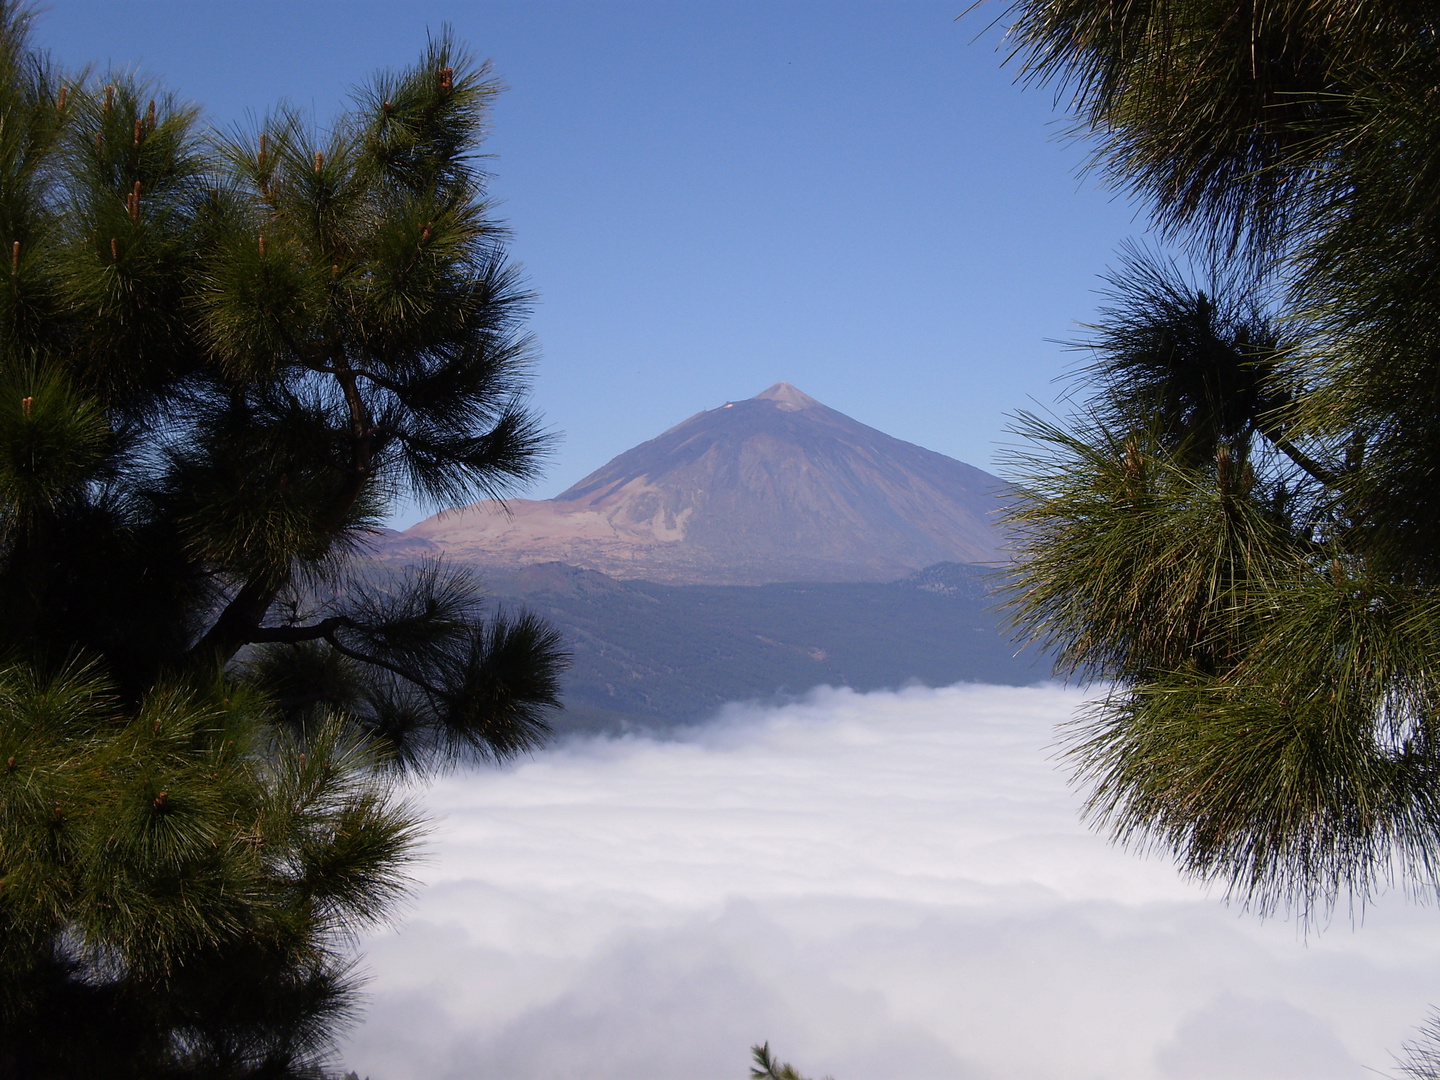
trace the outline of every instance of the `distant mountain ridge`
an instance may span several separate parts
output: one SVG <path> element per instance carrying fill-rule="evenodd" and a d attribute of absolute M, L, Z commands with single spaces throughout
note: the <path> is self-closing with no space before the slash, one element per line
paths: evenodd
<path fill-rule="evenodd" d="M 753 397 L 698 414 L 617 457 L 550 501 L 485 502 L 433 517 L 381 543 L 378 557 L 396 560 L 436 554 L 502 571 L 553 560 L 620 578 L 679 584 L 888 581 L 939 562 L 996 564 L 1005 560 L 996 517 L 1005 483 L 982 470 L 869 428 L 782 382 Z"/>

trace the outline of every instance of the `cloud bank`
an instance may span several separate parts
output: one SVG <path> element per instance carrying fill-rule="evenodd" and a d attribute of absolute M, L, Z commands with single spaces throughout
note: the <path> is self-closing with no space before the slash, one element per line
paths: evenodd
<path fill-rule="evenodd" d="M 747 1076 L 748 1046 L 764 1039 L 808 1074 L 846 1080 L 1087 1080 L 1343 1080 L 1391 1070 L 1391 1056 L 1440 995 L 1440 912 L 1393 897 L 1380 900 L 1358 928 L 1343 920 L 1308 940 L 1286 921 L 1259 922 L 1177 876 L 1167 863 L 1119 852 L 1078 823 L 1079 800 L 1052 759 L 1053 730 L 1083 699 L 1072 689 L 966 686 L 865 694 L 826 688 L 783 708 L 732 707 L 680 740 L 588 739 L 564 744 L 505 771 L 449 776 L 424 796 L 438 820 L 419 891 L 401 927 L 364 943 L 371 1004 L 343 1051 L 346 1065 L 377 1080 L 503 1077 L 507 1080 L 733 1080 Z"/>

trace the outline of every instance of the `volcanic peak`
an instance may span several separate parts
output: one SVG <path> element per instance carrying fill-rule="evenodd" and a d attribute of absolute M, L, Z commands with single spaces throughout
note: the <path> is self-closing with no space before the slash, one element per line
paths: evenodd
<path fill-rule="evenodd" d="M 443 552 L 457 559 L 500 569 L 556 560 L 618 577 L 678 583 L 747 584 L 783 581 L 886 581 L 940 561 L 991 563 L 1004 560 L 1003 541 L 996 523 L 1003 483 L 986 472 L 867 427 L 781 381 L 755 397 L 703 411 L 608 462 L 553 499 L 540 502 L 481 503 L 418 524 L 391 546 L 391 558 Z"/>

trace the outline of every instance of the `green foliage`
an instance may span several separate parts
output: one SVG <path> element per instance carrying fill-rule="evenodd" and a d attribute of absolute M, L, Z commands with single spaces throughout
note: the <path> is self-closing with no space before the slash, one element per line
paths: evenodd
<path fill-rule="evenodd" d="M 285 640 L 295 636 L 287 627 L 262 634 L 279 640 L 255 651 L 248 666 L 253 682 L 274 691 L 281 721 L 300 737 L 332 709 L 343 709 L 353 724 L 384 740 L 390 768 L 425 771 L 458 762 L 500 760 L 540 746 L 549 730 L 544 716 L 558 698 L 559 634 L 529 613 L 482 615 L 477 583 L 467 571 L 428 562 L 403 575 L 351 581 L 343 593 L 322 608 L 297 644 Z"/>
<path fill-rule="evenodd" d="M 445 34 L 431 41 L 415 67 L 379 76 L 329 128 L 317 129 L 285 109 L 230 137 L 200 128 L 195 108 L 131 77 L 62 72 L 30 44 L 28 9 L 0 0 L 0 248 L 9 268 L 0 290 L 0 1076 L 315 1076 L 356 996 L 345 948 L 359 929 L 384 919 L 401 893 L 421 823 L 393 786 L 401 776 L 516 755 L 544 739 L 563 661 L 556 634 L 529 614 L 485 611 L 473 580 L 438 564 L 387 580 L 357 581 L 350 559 L 402 490 L 438 506 L 507 493 L 533 475 L 547 440 L 525 401 L 532 347 L 522 328 L 528 302 L 487 205 L 476 155 L 496 82 Z"/>
<path fill-rule="evenodd" d="M 751 1080 L 805 1080 L 790 1063 L 781 1063 L 772 1057 L 768 1043 L 751 1047 L 753 1063 L 750 1073 Z"/>
<path fill-rule="evenodd" d="M 1440 842 L 1440 675 L 1435 660 L 1440 642 L 1440 506 L 1436 494 L 1440 369 L 1440 214 L 1430 173 L 1440 156 L 1440 128 L 1428 103 L 1440 84 L 1440 10 L 1431 4 L 1225 3 L 1220 0 L 1026 0 L 1011 9 L 1023 75 L 1070 90 L 1078 124 L 1109 179 L 1148 198 L 1160 225 L 1213 268 L 1200 285 L 1167 260 L 1133 248 L 1110 278 L 1110 298 L 1086 341 L 1075 416 L 1060 422 L 1022 414 L 1016 458 L 1021 574 L 1011 607 L 1021 630 L 1059 649 L 1062 670 L 1109 683 L 1110 695 L 1067 730 L 1072 762 L 1090 790 L 1090 811 L 1122 841 L 1174 851 L 1183 866 L 1260 907 L 1324 908 L 1343 895 L 1361 899 L 1396 876 L 1415 888 L 1435 888 Z"/>
<path fill-rule="evenodd" d="M 1022 0 L 1011 7 L 1013 44 L 1023 78 L 1068 91 L 1078 133 L 1094 140 L 1095 163 L 1111 181 L 1150 202 L 1162 227 L 1262 259 L 1298 238 L 1314 237 L 1342 219 L 1363 223 L 1362 208 L 1386 207 L 1388 217 L 1420 209 L 1428 202 L 1425 170 L 1416 170 L 1433 127 L 1419 107 L 1437 74 L 1433 40 L 1436 12 L 1430 3 L 1365 2 L 1142 0 L 1100 4 L 1088 0 Z M 1358 190 L 1361 181 L 1380 185 L 1368 194 Z M 1376 239 L 1374 218 L 1360 230 Z"/>
<path fill-rule="evenodd" d="M 84 501 L 86 486 L 104 460 L 111 438 L 103 411 L 95 400 L 75 394 L 62 373 L 52 369 L 41 373 L 19 367 L 0 389 L 0 502 L 7 530 L 24 530 L 41 519 L 62 512 L 64 504 Z"/>
<path fill-rule="evenodd" d="M 0 917 L 0 1017 L 8 1036 L 0 1060 L 14 1075 L 79 1075 L 86 1067 L 104 1075 L 235 1074 L 298 1067 L 326 1047 L 331 1025 L 346 1007 L 350 980 L 344 948 L 352 932 L 379 919 L 406 887 L 405 873 L 420 821 L 337 716 L 296 752 L 277 741 L 264 697 L 218 683 L 202 690 L 158 685 L 135 707 L 127 707 L 94 664 L 42 676 L 26 664 L 0 669 L 0 848 L 4 853 Z"/>

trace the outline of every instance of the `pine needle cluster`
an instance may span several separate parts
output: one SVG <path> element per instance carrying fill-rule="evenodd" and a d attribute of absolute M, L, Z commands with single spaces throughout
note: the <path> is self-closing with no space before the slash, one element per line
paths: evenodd
<path fill-rule="evenodd" d="M 1056 87 L 1107 179 L 1145 199 L 1159 228 L 1203 267 L 1195 273 L 1148 249 L 1131 247 L 1109 279 L 1107 302 L 1085 340 L 1070 419 L 1021 415 L 1015 460 L 1020 569 L 1012 609 L 1021 631 L 1057 650 L 1062 671 L 1108 684 L 1112 692 L 1067 729 L 1068 750 L 1094 816 L 1124 842 L 1172 851 L 1184 867 L 1260 908 L 1322 913 L 1340 898 L 1362 899 L 1393 880 L 1433 891 L 1440 865 L 1440 310 L 1440 212 L 1434 171 L 1440 159 L 1440 6 L 1345 0 L 1023 0 L 1011 8 L 1011 41 L 1024 78 Z"/>
<path fill-rule="evenodd" d="M 805 1080 L 794 1066 L 788 1063 L 782 1063 L 774 1057 L 767 1042 L 751 1047 L 752 1065 L 750 1072 L 751 1080 Z M 824 1080 L 831 1080 L 828 1076 Z"/>
<path fill-rule="evenodd" d="M 402 894 L 423 823 L 396 783 L 462 762 L 507 759 L 544 739 L 563 660 L 555 633 L 530 615 L 488 612 L 471 577 L 438 564 L 391 576 L 357 572 L 354 555 L 401 491 L 437 507 L 509 493 L 534 474 L 547 440 L 526 400 L 532 347 L 523 326 L 529 300 L 492 217 L 477 156 L 497 82 L 446 34 L 431 41 L 414 67 L 377 76 L 330 127 L 317 128 L 282 106 L 250 130 L 224 135 L 201 127 L 196 108 L 131 76 L 64 72 L 31 43 L 29 9 L 0 0 L 0 723 L 0 1077 L 316 1077 L 356 999 L 349 949 L 355 932 L 384 918 Z"/>

